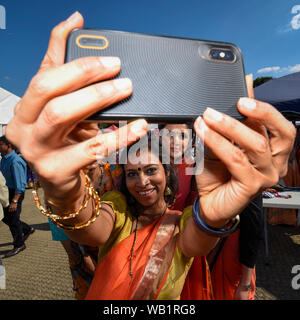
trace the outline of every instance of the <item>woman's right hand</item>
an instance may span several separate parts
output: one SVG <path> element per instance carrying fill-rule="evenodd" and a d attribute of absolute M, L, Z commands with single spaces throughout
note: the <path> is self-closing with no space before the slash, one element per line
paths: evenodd
<path fill-rule="evenodd" d="M 138 120 L 116 131 L 101 136 L 96 127 L 90 124 L 84 124 L 82 121 L 94 113 L 129 96 L 132 91 L 132 82 L 128 79 L 107 80 L 119 74 L 120 68 L 120 59 L 113 57 L 86 57 L 64 64 L 65 46 L 68 35 L 72 29 L 83 27 L 83 17 L 77 12 L 57 26 L 52 31 L 47 52 L 38 72 L 33 78 L 25 94 L 16 106 L 14 117 L 6 128 L 6 137 L 21 151 L 22 155 L 34 169 L 45 192 L 45 196 L 52 200 L 73 203 L 78 202 L 82 193 L 83 183 L 80 173 L 81 169 L 108 155 L 108 146 L 115 145 L 120 148 L 137 140 L 147 132 L 147 124 L 145 120 Z"/>

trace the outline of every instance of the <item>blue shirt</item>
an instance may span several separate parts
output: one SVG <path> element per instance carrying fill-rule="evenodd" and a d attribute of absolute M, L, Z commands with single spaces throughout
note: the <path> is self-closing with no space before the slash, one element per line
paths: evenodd
<path fill-rule="evenodd" d="M 5 178 L 7 187 L 15 190 L 15 194 L 19 194 L 25 192 L 27 179 L 26 178 L 26 163 L 21 157 L 17 155 L 15 151 L 13 151 L 1 157 L 2 158 L 0 164 L 0 170 Z"/>

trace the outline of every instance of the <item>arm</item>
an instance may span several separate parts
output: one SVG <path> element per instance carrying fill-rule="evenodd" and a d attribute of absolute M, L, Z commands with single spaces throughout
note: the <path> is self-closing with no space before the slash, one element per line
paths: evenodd
<path fill-rule="evenodd" d="M 255 267 L 257 256 L 260 239 L 263 237 L 263 215 L 262 196 L 260 195 L 252 200 L 245 210 L 241 213 L 240 217 L 240 221 L 239 250 L 239 261 L 246 267 L 252 269 Z"/>
<path fill-rule="evenodd" d="M 249 268 L 242 264 L 241 275 L 241 280 L 235 292 L 235 296 L 234 299 L 237 300 L 248 300 L 249 298 L 249 293 L 252 275 L 254 270 L 253 268 Z"/>
<path fill-rule="evenodd" d="M 26 165 L 24 168 L 24 165 L 17 159 L 16 158 L 12 166 L 11 167 L 11 172 L 13 177 L 15 189 L 15 195 L 13 199 L 14 200 L 18 200 L 21 194 L 25 192 L 26 184 Z"/>
<path fill-rule="evenodd" d="M 129 96 L 132 91 L 132 85 L 129 79 L 108 80 L 120 72 L 120 59 L 110 57 L 87 57 L 64 64 L 66 39 L 72 29 L 83 27 L 83 18 L 79 13 L 75 13 L 67 20 L 61 23 L 52 30 L 48 50 L 38 72 L 31 81 L 26 92 L 15 108 L 15 116 L 6 128 L 6 134 L 8 139 L 19 148 L 23 156 L 36 173 L 40 184 L 44 191 L 44 197 L 53 203 L 53 210 L 55 214 L 61 215 L 78 210 L 83 201 L 85 193 L 85 180 L 82 170 L 97 161 L 108 156 L 108 146 L 114 145 L 118 148 L 122 148 L 136 141 L 147 132 L 147 123 L 143 120 L 137 120 L 118 130 L 105 134 L 98 134 L 94 127 L 85 126 L 83 131 L 82 122 L 92 114 Z M 109 235 L 113 222 L 113 216 L 107 207 L 103 206 L 101 213 L 97 220 L 86 229 L 67 233 L 73 241 L 96 246 L 103 243 Z M 87 221 L 91 218 L 95 203 L 90 198 L 86 208 L 75 218 L 64 222 L 71 225 Z"/>
<path fill-rule="evenodd" d="M 211 109 L 207 109 L 202 117 L 197 119 L 194 126 L 197 135 L 203 140 L 208 152 L 204 154 L 205 160 L 204 169 L 196 178 L 200 202 L 198 214 L 207 225 L 213 228 L 223 228 L 228 221 L 234 218 L 246 208 L 250 201 L 260 194 L 262 190 L 277 183 L 280 177 L 286 176 L 289 155 L 292 149 L 295 137 L 295 127 L 286 119 L 271 105 L 250 98 L 241 98 L 238 103 L 238 109 L 247 119 L 243 123 L 226 115 Z M 188 256 L 206 255 L 218 240 L 202 234 L 191 217 L 186 228 L 181 235 L 180 242 L 181 249 Z"/>
<path fill-rule="evenodd" d="M 14 187 L 15 193 L 9 206 L 9 212 L 13 212 L 17 210 L 18 201 L 21 196 L 25 191 L 26 183 L 26 165 L 25 167 L 20 163 L 18 159 L 15 159 L 12 165 L 11 166 L 11 172 L 14 182 Z"/>

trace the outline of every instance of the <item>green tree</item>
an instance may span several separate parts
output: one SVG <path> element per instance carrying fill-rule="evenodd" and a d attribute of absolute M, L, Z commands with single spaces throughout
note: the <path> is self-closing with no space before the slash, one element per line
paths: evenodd
<path fill-rule="evenodd" d="M 273 79 L 273 77 L 260 77 L 256 78 L 253 82 L 253 86 L 254 88 L 268 81 Z"/>

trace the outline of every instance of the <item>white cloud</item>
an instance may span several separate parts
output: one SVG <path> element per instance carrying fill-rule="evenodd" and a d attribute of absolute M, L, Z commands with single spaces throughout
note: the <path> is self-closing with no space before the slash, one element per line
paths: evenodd
<path fill-rule="evenodd" d="M 297 5 L 293 6 L 293 7 L 291 11 L 292 14 L 297 14 L 291 19 L 290 24 L 293 30 L 297 30 L 300 29 L 300 5 Z"/>
<path fill-rule="evenodd" d="M 263 73 L 280 73 L 284 72 L 287 73 L 291 73 L 300 72 L 300 64 L 295 64 L 297 65 L 285 67 L 281 67 L 277 66 L 269 67 L 262 68 L 257 71 L 258 74 Z"/>
<path fill-rule="evenodd" d="M 277 72 L 281 69 L 280 68 L 279 66 L 274 66 L 272 67 L 266 67 L 258 70 L 257 73 L 264 73 Z"/>
<path fill-rule="evenodd" d="M 296 72 L 300 72 L 300 64 L 298 64 L 294 65 L 296 66 L 288 67 L 288 71 L 293 73 Z"/>

